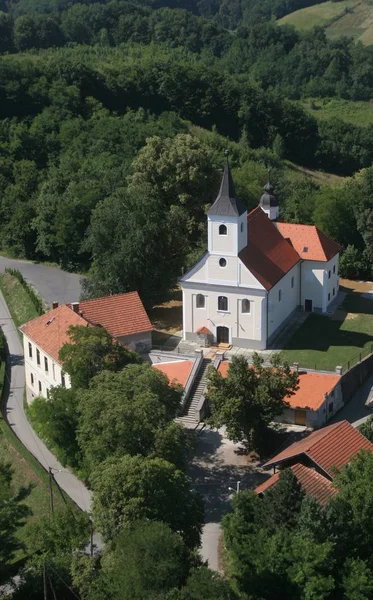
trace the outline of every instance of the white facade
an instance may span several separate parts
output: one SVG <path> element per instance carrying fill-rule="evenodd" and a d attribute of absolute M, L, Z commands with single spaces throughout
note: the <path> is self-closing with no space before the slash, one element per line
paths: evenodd
<path fill-rule="evenodd" d="M 47 397 L 50 389 L 56 386 L 63 385 L 67 388 L 71 388 L 71 383 L 68 374 L 63 374 L 62 368 L 60 364 L 46 353 L 23 333 L 23 339 L 25 363 L 26 390 L 27 394 L 27 402 L 30 403 L 35 397 L 40 396 Z"/>
<path fill-rule="evenodd" d="M 333 301 L 338 293 L 339 287 L 339 277 L 338 273 L 339 265 L 339 253 L 328 262 L 316 261 L 302 261 L 301 268 L 301 300 L 300 304 L 302 309 L 310 311 L 327 312 L 329 304 Z"/>

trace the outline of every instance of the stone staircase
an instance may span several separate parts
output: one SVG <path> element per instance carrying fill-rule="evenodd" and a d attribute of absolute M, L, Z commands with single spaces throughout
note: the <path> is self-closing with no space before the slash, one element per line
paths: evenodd
<path fill-rule="evenodd" d="M 174 420 L 183 424 L 189 428 L 193 428 L 197 427 L 198 423 L 195 416 L 195 412 L 207 383 L 207 371 L 212 361 L 208 359 L 203 359 L 201 365 L 191 389 L 185 406 L 182 415 Z"/>

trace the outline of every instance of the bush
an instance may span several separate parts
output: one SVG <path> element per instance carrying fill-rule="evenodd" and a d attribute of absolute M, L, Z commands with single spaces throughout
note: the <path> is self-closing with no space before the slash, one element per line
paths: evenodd
<path fill-rule="evenodd" d="M 45 311 L 42 299 L 36 294 L 31 285 L 26 282 L 22 274 L 19 270 L 10 268 L 6 268 L 5 272 L 17 279 L 27 293 L 31 301 L 35 308 L 36 312 L 40 315 L 44 314 Z"/>

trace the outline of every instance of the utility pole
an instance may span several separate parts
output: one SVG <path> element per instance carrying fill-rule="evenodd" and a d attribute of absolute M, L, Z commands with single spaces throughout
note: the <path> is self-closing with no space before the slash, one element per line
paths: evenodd
<path fill-rule="evenodd" d="M 53 488 L 53 476 L 51 467 L 49 467 L 49 484 L 50 504 L 50 512 L 52 516 L 54 512 L 54 507 Z"/>
<path fill-rule="evenodd" d="M 90 527 L 90 556 L 93 557 L 93 535 L 94 531 L 93 526 L 93 521 L 91 517 L 89 517 Z"/>

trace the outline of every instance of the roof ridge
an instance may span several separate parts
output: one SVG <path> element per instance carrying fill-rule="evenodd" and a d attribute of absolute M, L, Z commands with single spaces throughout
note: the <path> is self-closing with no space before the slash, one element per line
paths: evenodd
<path fill-rule="evenodd" d="M 120 296 L 128 296 L 132 294 L 137 294 L 138 296 L 138 291 L 136 290 L 132 290 L 134 291 L 126 292 L 121 292 L 104 296 L 101 296 L 97 298 L 82 299 L 78 301 L 81 303 L 86 303 L 100 300 L 104 300 L 117 297 Z"/>

